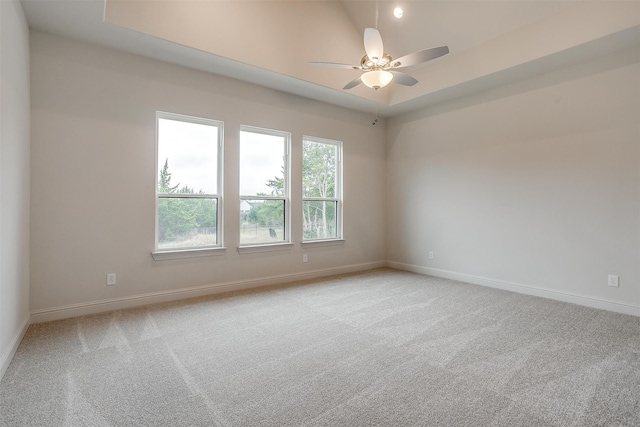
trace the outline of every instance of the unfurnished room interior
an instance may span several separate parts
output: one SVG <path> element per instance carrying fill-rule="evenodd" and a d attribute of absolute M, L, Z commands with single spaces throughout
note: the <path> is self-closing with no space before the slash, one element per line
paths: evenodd
<path fill-rule="evenodd" d="M 0 19 L 0 426 L 640 426 L 640 1 L 355 1 L 1 0 Z"/>

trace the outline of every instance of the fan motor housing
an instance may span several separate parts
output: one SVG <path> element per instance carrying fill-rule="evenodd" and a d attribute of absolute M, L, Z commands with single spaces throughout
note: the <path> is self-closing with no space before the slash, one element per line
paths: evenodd
<path fill-rule="evenodd" d="M 362 69 L 366 71 L 373 70 L 385 70 L 391 67 L 392 57 L 388 54 L 384 52 L 383 57 L 375 61 L 371 59 L 365 54 L 361 61 L 361 65 Z"/>

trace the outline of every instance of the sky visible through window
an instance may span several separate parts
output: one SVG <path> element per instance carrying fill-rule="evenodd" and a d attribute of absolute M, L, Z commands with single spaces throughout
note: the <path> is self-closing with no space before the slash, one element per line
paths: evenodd
<path fill-rule="evenodd" d="M 240 194 L 246 196 L 263 194 L 266 195 L 271 195 L 273 189 L 267 186 L 267 182 L 277 177 L 283 178 L 284 154 L 284 137 L 253 132 L 241 131 L 240 170 Z"/>
<path fill-rule="evenodd" d="M 160 118 L 158 122 L 158 174 L 168 160 L 172 186 L 179 185 L 178 191 L 186 185 L 195 192 L 203 191 L 208 194 L 217 194 L 217 162 L 218 126 L 208 125 Z M 268 181 L 277 177 L 283 178 L 284 152 L 284 137 L 253 132 L 241 131 L 240 178 L 240 193 L 246 195 L 271 194 L 272 189 L 266 185 Z"/>
<path fill-rule="evenodd" d="M 217 194 L 217 161 L 218 127 L 214 126 L 160 118 L 158 125 L 158 175 L 167 159 L 171 176 L 171 186 L 179 185 L 178 191 L 186 185 L 197 193 L 201 190 L 208 194 Z"/>

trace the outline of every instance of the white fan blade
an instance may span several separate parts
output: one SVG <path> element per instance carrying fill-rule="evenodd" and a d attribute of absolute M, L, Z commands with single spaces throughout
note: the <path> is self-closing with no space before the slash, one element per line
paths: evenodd
<path fill-rule="evenodd" d="M 347 90 L 352 88 L 358 85 L 362 82 L 360 77 L 357 77 L 357 78 L 353 80 L 343 87 L 343 90 Z"/>
<path fill-rule="evenodd" d="M 373 28 L 366 28 L 364 34 L 364 47 L 368 57 L 372 60 L 378 60 L 382 58 L 384 53 L 383 44 L 381 36 L 378 30 Z"/>
<path fill-rule="evenodd" d="M 390 71 L 393 75 L 394 76 L 393 81 L 401 85 L 408 86 L 412 86 L 419 82 L 418 81 L 418 80 L 411 76 L 397 71 Z"/>
<path fill-rule="evenodd" d="M 353 69 L 360 70 L 362 69 L 360 65 L 352 65 L 339 63 L 321 62 L 309 62 L 309 64 L 316 66 L 327 67 L 332 68 L 336 68 Z"/>
<path fill-rule="evenodd" d="M 392 61 L 392 68 L 397 68 L 406 67 L 419 64 L 425 62 L 432 60 L 449 53 L 449 48 L 446 46 L 439 47 L 431 48 L 409 54 L 397 59 Z"/>

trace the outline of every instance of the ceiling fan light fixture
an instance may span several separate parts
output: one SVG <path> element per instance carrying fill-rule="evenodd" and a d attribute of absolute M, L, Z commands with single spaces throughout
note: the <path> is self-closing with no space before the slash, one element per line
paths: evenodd
<path fill-rule="evenodd" d="M 342 90 L 348 90 L 362 83 L 368 87 L 377 90 L 386 86 L 393 81 L 399 85 L 410 86 L 417 84 L 418 80 L 396 69 L 413 66 L 438 58 L 449 53 L 449 48 L 445 46 L 436 47 L 415 52 L 394 60 L 389 54 L 385 53 L 382 39 L 378 30 L 374 28 L 365 28 L 364 35 L 364 42 L 365 54 L 361 60 L 360 65 L 352 65 L 324 62 L 310 62 L 314 65 L 325 66 L 337 68 L 348 68 L 362 71 L 363 73 L 345 85 Z"/>
<path fill-rule="evenodd" d="M 373 70 L 362 74 L 361 79 L 364 84 L 370 88 L 377 90 L 386 86 L 391 82 L 393 78 L 393 74 L 387 71 L 381 70 Z"/>

